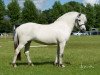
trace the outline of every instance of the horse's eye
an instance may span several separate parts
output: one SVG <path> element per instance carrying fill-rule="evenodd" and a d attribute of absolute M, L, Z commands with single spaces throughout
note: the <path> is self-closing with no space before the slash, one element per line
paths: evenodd
<path fill-rule="evenodd" d="M 77 20 L 80 21 L 82 20 Z"/>

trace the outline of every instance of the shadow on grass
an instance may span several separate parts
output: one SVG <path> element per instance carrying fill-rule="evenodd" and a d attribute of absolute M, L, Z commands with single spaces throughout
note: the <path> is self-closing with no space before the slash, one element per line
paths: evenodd
<path fill-rule="evenodd" d="M 34 62 L 31 64 L 38 65 L 48 65 L 53 64 L 55 63 L 51 61 L 49 62 Z M 28 65 L 28 63 L 26 62 L 18 62 L 15 64 L 19 66 L 22 65 Z M 12 65 L 12 63 L 9 64 Z"/>
<path fill-rule="evenodd" d="M 55 63 L 52 61 L 48 61 L 50 62 L 47 61 L 45 62 L 33 62 L 34 65 L 50 65 Z"/>
<path fill-rule="evenodd" d="M 31 64 L 37 65 L 35 66 L 44 65 L 54 65 L 54 62 L 52 61 L 46 61 L 44 62 L 34 62 Z M 28 65 L 28 63 L 26 62 L 17 62 L 16 64 L 17 66 L 24 65 Z M 64 62 L 65 65 L 71 65 L 71 63 L 69 62 Z M 12 64 L 11 62 L 10 64 Z"/>

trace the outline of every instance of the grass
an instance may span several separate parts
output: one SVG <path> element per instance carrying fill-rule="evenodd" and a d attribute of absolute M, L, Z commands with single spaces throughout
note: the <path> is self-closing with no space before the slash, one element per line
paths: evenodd
<path fill-rule="evenodd" d="M 22 61 L 17 61 L 18 66 L 17 68 L 13 68 L 11 64 L 14 52 L 13 49 L 13 40 L 10 38 L 0 38 L 0 46 L 3 46 L 1 47 L 0 48 L 0 75 L 99 75 L 100 73 L 100 36 L 71 36 L 70 40 L 67 43 L 66 48 L 65 46 L 64 58 L 63 58 L 65 66 L 67 67 L 63 68 L 60 68 L 53 65 L 54 59 L 55 61 L 56 46 L 50 46 L 38 48 L 30 48 L 30 55 L 33 62 L 35 66 L 33 67 L 27 65 L 27 61 L 25 56 L 23 52 L 25 50 L 22 50 Z M 35 45 L 39 45 L 39 44 L 32 42 L 31 46 Z M 72 64 L 68 64 L 69 61 Z"/>

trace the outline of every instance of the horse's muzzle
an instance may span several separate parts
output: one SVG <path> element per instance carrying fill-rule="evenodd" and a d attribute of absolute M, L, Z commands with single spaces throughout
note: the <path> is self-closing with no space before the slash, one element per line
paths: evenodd
<path fill-rule="evenodd" d="M 80 30 L 82 33 L 86 32 L 86 28 L 84 28 Z"/>

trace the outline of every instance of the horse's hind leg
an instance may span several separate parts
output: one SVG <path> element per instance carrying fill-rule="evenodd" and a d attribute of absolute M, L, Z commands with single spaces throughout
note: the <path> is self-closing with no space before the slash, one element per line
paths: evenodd
<path fill-rule="evenodd" d="M 29 41 L 25 46 L 25 54 L 27 58 L 28 62 L 29 65 L 33 66 L 32 62 L 30 58 L 29 51 L 31 41 Z"/>
<path fill-rule="evenodd" d="M 24 46 L 24 44 L 19 44 L 15 51 L 15 52 L 12 64 L 13 64 L 14 67 L 16 67 L 16 60 L 18 55 L 20 51 Z"/>

